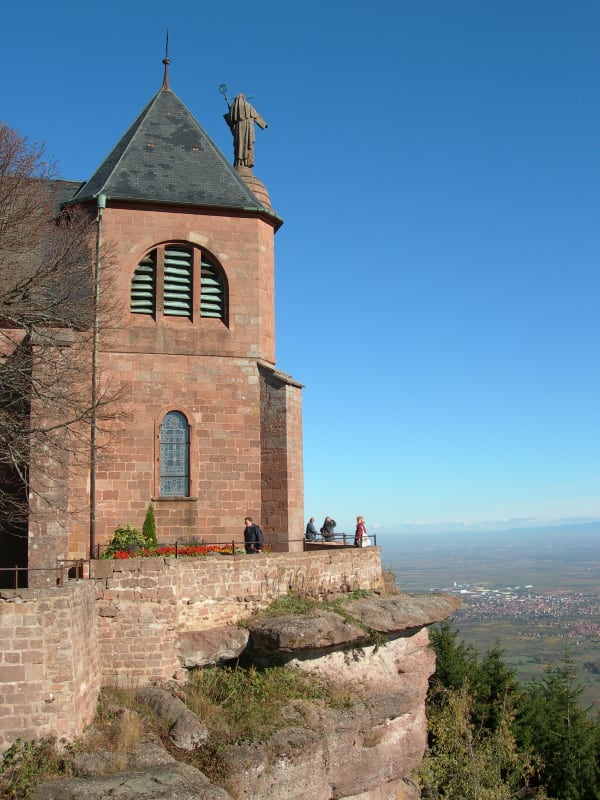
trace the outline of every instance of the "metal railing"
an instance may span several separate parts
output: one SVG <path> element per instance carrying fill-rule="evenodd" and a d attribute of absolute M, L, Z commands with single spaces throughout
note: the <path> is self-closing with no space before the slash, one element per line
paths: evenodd
<path fill-rule="evenodd" d="M 29 581 L 29 575 L 32 573 L 49 573 L 54 576 L 55 580 L 51 585 L 60 587 L 64 586 L 65 581 L 73 579 L 75 580 L 82 579 L 89 576 L 89 567 L 86 576 L 84 567 L 85 563 L 89 565 L 89 561 L 82 559 L 75 560 L 61 560 L 53 567 L 23 567 L 16 565 L 9 567 L 0 567 L 0 585 L 5 584 L 4 577 L 8 577 L 10 586 L 3 587 L 15 589 L 27 588 Z"/>
<path fill-rule="evenodd" d="M 28 587 L 30 573 L 51 573 L 55 579 L 53 585 L 62 587 L 66 580 L 78 580 L 90 578 L 90 561 L 86 559 L 73 559 L 71 560 L 59 560 L 54 567 L 25 567 L 17 565 L 9 567 L 0 567 L 0 587 L 16 589 Z M 129 547 L 127 558 L 144 557 L 144 550 L 151 551 L 154 555 L 178 558 L 206 555 L 215 552 L 221 555 L 234 557 L 246 554 L 245 542 L 232 540 L 225 542 L 196 542 L 187 540 L 177 541 L 173 543 L 159 543 L 156 548 Z M 310 550 L 312 546 L 318 549 L 329 546 L 346 548 L 354 547 L 354 535 L 342 532 L 328 539 L 319 534 L 313 541 L 304 538 L 288 539 L 288 543 L 303 542 L 303 550 Z M 110 546 L 97 544 L 94 555 L 95 559 L 101 559 L 103 552 Z M 376 546 L 376 535 L 369 535 L 371 545 Z M 264 546 L 264 552 L 272 552 L 268 542 Z M 5 582 L 5 576 L 11 578 Z"/>
<path fill-rule="evenodd" d="M 317 544 L 342 546 L 347 547 L 354 547 L 354 534 L 348 534 L 343 532 L 327 537 L 319 533 L 315 539 L 308 539 L 304 538 L 305 543 L 313 545 Z M 369 534 L 368 538 L 371 546 L 377 546 L 376 534 Z"/>

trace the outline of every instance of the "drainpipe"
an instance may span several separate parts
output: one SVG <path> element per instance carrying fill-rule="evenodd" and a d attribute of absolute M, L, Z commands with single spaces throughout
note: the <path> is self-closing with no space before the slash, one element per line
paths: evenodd
<path fill-rule="evenodd" d="M 97 402 L 98 380 L 99 340 L 99 323 L 100 279 L 102 243 L 102 232 L 103 212 L 106 206 L 107 196 L 100 193 L 97 197 L 97 230 L 96 253 L 94 269 L 93 335 L 92 352 L 91 420 L 90 443 L 90 496 L 89 519 L 89 537 L 90 559 L 95 558 L 96 510 L 97 434 Z"/>

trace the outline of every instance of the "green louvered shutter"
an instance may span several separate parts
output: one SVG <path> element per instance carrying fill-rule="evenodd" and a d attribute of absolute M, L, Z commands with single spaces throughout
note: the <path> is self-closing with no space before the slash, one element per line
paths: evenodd
<path fill-rule="evenodd" d="M 223 282 L 217 268 L 203 259 L 201 265 L 201 291 L 200 308 L 202 317 L 208 317 L 224 319 L 225 313 L 224 291 Z"/>
<path fill-rule="evenodd" d="M 132 277 L 130 299 L 130 313 L 154 315 L 155 311 L 156 288 L 156 252 L 152 251 L 138 265 Z"/>
<path fill-rule="evenodd" d="M 185 248 L 169 246 L 165 248 L 164 263 L 164 286 L 163 303 L 164 315 L 192 318 L 192 301 L 193 283 L 192 279 L 193 265 L 193 258 L 192 251 Z"/>

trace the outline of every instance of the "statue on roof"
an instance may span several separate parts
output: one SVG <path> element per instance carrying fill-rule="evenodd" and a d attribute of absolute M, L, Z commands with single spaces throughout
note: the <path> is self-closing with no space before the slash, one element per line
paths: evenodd
<path fill-rule="evenodd" d="M 222 86 L 220 90 L 224 96 L 228 106 L 228 112 L 223 116 L 233 134 L 234 142 L 234 166 L 254 167 L 254 160 L 255 122 L 262 129 L 268 128 L 267 124 L 248 101 L 244 94 L 238 94 L 230 103 L 225 93 L 227 88 Z"/>

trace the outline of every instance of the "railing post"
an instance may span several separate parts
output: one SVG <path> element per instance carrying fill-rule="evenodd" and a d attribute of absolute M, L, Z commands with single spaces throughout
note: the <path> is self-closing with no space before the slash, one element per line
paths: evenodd
<path fill-rule="evenodd" d="M 178 540 L 176 540 L 175 545 L 175 558 L 178 558 Z"/>
<path fill-rule="evenodd" d="M 236 558 L 235 557 L 235 542 L 233 539 L 231 543 L 232 551 L 232 557 Z"/>
<path fill-rule="evenodd" d="M 14 586 L 15 590 L 18 589 L 18 572 L 19 568 L 16 564 L 14 568 L 15 570 Z"/>

